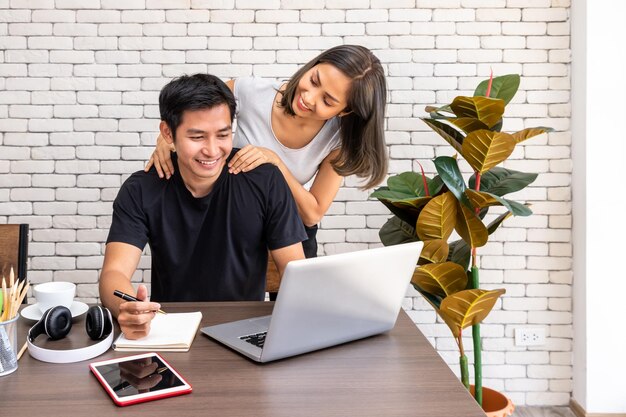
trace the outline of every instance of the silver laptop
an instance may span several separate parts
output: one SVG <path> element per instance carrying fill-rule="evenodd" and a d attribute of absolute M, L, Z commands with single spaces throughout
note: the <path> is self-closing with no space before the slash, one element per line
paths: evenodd
<path fill-rule="evenodd" d="M 289 262 L 286 267 L 272 315 L 243 320 L 202 328 L 203 333 L 248 357 L 259 362 L 267 362 L 321 349 L 388 331 L 394 326 L 422 247 L 422 242 L 411 243 Z"/>

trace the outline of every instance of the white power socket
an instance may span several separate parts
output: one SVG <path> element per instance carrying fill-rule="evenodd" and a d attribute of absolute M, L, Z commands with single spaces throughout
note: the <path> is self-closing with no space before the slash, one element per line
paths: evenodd
<path fill-rule="evenodd" d="M 544 345 L 546 341 L 545 328 L 541 327 L 535 327 L 531 328 L 515 328 L 515 346 L 539 346 Z"/>

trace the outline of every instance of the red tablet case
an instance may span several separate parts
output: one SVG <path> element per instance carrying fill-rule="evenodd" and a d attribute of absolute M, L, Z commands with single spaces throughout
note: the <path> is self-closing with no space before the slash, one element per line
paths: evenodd
<path fill-rule="evenodd" d="M 126 400 L 116 397 L 112 389 L 108 384 L 95 369 L 95 366 L 107 361 L 95 362 L 90 364 L 90 369 L 93 374 L 99 381 L 116 405 L 121 406 L 127 406 L 143 402 L 152 401 L 165 398 L 192 393 L 192 387 L 174 368 L 157 353 L 149 353 L 152 355 L 156 356 L 169 368 L 175 371 L 176 375 L 180 378 L 182 382 L 189 386 L 189 388 L 185 388 L 178 391 L 169 392 L 165 393 L 161 392 L 154 392 L 154 395 Z M 137 356 L 146 356 L 144 354 L 117 358 L 121 362 Z"/>

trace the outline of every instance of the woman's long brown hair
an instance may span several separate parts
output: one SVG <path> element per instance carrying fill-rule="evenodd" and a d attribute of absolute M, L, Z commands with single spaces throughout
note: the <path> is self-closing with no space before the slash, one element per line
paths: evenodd
<path fill-rule="evenodd" d="M 312 68 L 321 63 L 331 64 L 351 79 L 346 110 L 347 114 L 340 118 L 341 145 L 339 154 L 331 163 L 335 171 L 342 176 L 355 175 L 367 180 L 361 188 L 365 189 L 374 187 L 382 181 L 387 173 L 388 162 L 384 136 L 384 122 L 387 91 L 383 68 L 377 57 L 368 49 L 362 46 L 350 45 L 341 45 L 323 52 L 297 71 L 289 81 L 282 95 L 280 105 L 288 115 L 295 115 L 292 105 L 298 84 L 303 75 Z"/>

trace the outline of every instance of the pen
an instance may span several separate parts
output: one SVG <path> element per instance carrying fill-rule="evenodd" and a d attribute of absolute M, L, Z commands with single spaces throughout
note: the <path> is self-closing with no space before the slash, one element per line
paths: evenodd
<path fill-rule="evenodd" d="M 114 295 L 126 301 L 136 302 L 140 302 L 140 300 L 135 297 L 125 293 L 118 290 L 114 290 Z M 164 311 L 159 309 L 157 312 L 162 314 L 166 314 Z"/>

